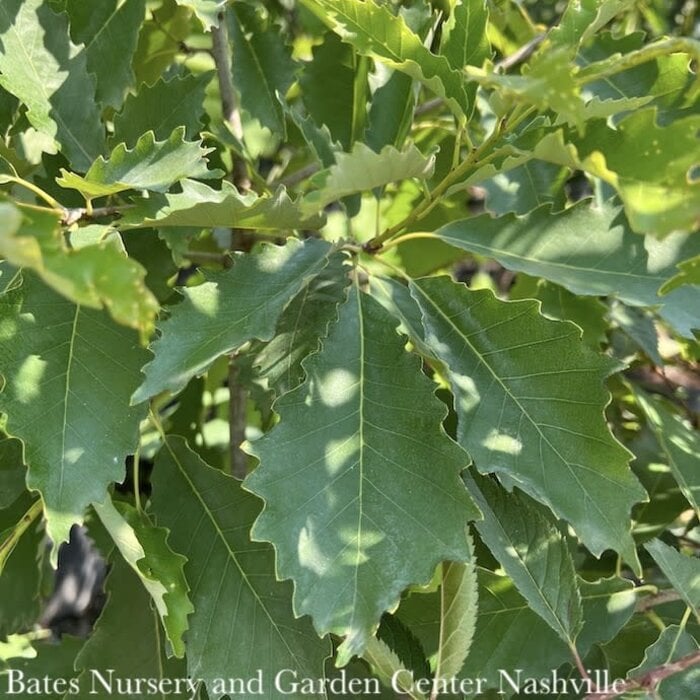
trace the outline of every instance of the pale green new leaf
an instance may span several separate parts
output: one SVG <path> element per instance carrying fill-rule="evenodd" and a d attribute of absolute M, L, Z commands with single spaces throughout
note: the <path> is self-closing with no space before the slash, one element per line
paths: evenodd
<path fill-rule="evenodd" d="M 301 363 L 305 358 L 318 350 L 320 340 L 326 336 L 329 323 L 337 318 L 337 307 L 345 299 L 345 291 L 349 280 L 345 266 L 346 256 L 339 252 L 330 255 L 328 266 L 309 282 L 292 300 L 282 314 L 277 325 L 274 336 L 257 354 L 254 361 L 260 374 L 278 396 L 295 388 L 303 381 L 305 373 Z"/>
<path fill-rule="evenodd" d="M 277 95 L 283 97 L 293 82 L 296 67 L 281 35 L 274 25 L 264 22 L 253 10 L 243 3 L 234 3 L 228 18 L 229 33 L 232 41 L 232 71 L 233 83 L 240 96 L 240 106 L 274 134 L 278 134 L 286 139 L 286 126 L 283 110 Z"/>
<path fill-rule="evenodd" d="M 603 120 L 593 121 L 587 126 L 585 138 L 574 142 L 585 169 L 605 180 L 618 190 L 632 228 L 638 232 L 664 236 L 674 231 L 695 230 L 700 224 L 700 181 L 690 175 L 698 165 L 700 115 L 693 114 L 664 126 L 658 124 L 656 108 L 635 111 L 625 118 L 613 129 Z"/>
<path fill-rule="evenodd" d="M 146 0 L 92 0 L 88 2 L 81 0 L 67 0 L 66 10 L 70 19 L 70 34 L 75 43 L 84 45 L 88 72 L 95 76 L 96 86 L 96 98 L 102 105 L 117 108 L 121 106 L 126 90 L 133 85 L 135 79 L 131 64 L 137 44 L 139 33 L 145 14 Z"/>
<path fill-rule="evenodd" d="M 94 99 L 94 79 L 89 75 L 86 51 L 70 42 L 66 15 L 56 15 L 45 0 L 4 0 L 0 5 L 0 85 L 26 105 L 28 120 L 37 131 L 57 140 L 73 168 L 84 171 L 104 149 L 104 130 L 100 120 L 100 111 Z"/>
<path fill-rule="evenodd" d="M 182 438 L 167 438 L 156 459 L 153 480 L 153 509 L 160 524 L 170 528 L 173 547 L 186 556 L 185 574 L 190 585 L 195 612 L 190 616 L 187 648 L 188 670 L 191 677 L 205 679 L 210 699 L 217 700 L 227 692 L 217 685 L 217 679 L 234 677 L 252 678 L 259 668 L 268 682 L 281 669 L 292 669 L 301 678 L 323 677 L 324 658 L 330 653 L 329 643 L 317 637 L 308 618 L 296 619 L 292 609 L 292 585 L 276 581 L 273 547 L 249 541 L 249 530 L 261 507 L 260 502 L 240 488 L 240 482 L 208 466 L 190 449 Z M 271 687 L 264 697 L 276 698 Z M 312 692 L 308 697 L 326 697 Z M 197 537 L 191 536 L 196 526 Z"/>
<path fill-rule="evenodd" d="M 700 251 L 700 238 L 684 233 L 673 234 L 660 241 L 650 237 L 642 238 L 631 231 L 620 209 L 610 203 L 594 206 L 586 200 L 556 215 L 551 214 L 549 207 L 543 206 L 522 219 L 511 216 L 495 219 L 485 216 L 450 223 L 434 232 L 438 238 L 459 248 L 495 259 L 506 268 L 552 281 L 579 295 L 616 296 L 625 303 L 637 306 L 659 306 L 658 313 L 684 336 L 693 338 L 692 329 L 700 327 L 700 288 L 693 286 L 682 287 L 662 297 L 657 294 L 658 287 L 675 274 L 677 261 Z"/>
<path fill-rule="evenodd" d="M 180 227 L 231 227 L 253 230 L 271 230 L 318 229 L 323 221 L 321 217 L 303 213 L 296 201 L 291 200 L 284 187 L 280 187 L 274 194 L 257 196 L 253 193 L 241 194 L 231 183 L 224 181 L 220 190 L 215 190 L 204 184 L 193 180 L 182 180 L 180 193 L 155 195 L 139 200 L 133 209 L 127 210 L 120 222 L 121 228 Z"/>
<path fill-rule="evenodd" d="M 41 491 L 47 522 L 47 532 L 53 541 L 52 560 L 55 565 L 59 545 L 67 540 L 71 526 L 82 521 L 84 511 L 91 502 L 103 500 L 109 483 L 124 479 L 124 459 L 137 447 L 139 422 L 145 416 L 146 406 L 129 407 L 129 398 L 140 380 L 139 370 L 147 356 L 134 332 L 113 323 L 105 313 L 75 305 L 52 291 L 29 272 L 25 271 L 23 285 L 0 297 L 0 314 L 4 320 L 0 337 L 0 362 L 5 382 L 0 398 L 0 411 L 7 414 L 7 433 L 24 441 L 24 461 L 29 468 L 28 487 Z"/>
<path fill-rule="evenodd" d="M 465 482 L 483 515 L 483 520 L 476 523 L 479 534 L 534 611 L 543 618 L 565 643 L 572 647 L 582 623 L 581 597 L 573 561 L 566 539 L 553 523 L 540 511 L 516 493 L 509 494 L 489 479 L 465 476 Z"/>
<path fill-rule="evenodd" d="M 700 610 L 700 559 L 697 555 L 689 556 L 683 554 L 658 539 L 644 545 L 647 550 L 671 584 L 689 606 L 693 608 L 697 617 Z"/>
<path fill-rule="evenodd" d="M 402 151 L 397 150 L 393 145 L 386 145 L 378 154 L 363 143 L 357 142 L 351 153 L 337 153 L 336 164 L 313 177 L 310 184 L 317 188 L 304 197 L 301 208 L 309 215 L 323 210 L 325 206 L 351 194 L 369 191 L 393 182 L 414 177 L 425 179 L 432 175 L 435 161 L 434 154 L 426 157 L 412 144 Z"/>
<path fill-rule="evenodd" d="M 182 638 L 188 627 L 187 616 L 195 611 L 188 597 L 189 589 L 184 574 L 185 557 L 172 551 L 168 543 L 168 532 L 162 528 L 157 528 L 147 523 L 137 511 L 127 503 L 117 503 L 118 509 L 108 496 L 102 504 L 94 503 L 93 507 L 126 562 L 138 576 L 141 582 L 152 598 L 176 657 L 184 657 L 185 646 Z"/>
<path fill-rule="evenodd" d="M 329 243 L 313 239 L 302 242 L 291 238 L 285 246 L 266 245 L 259 253 L 239 254 L 233 268 L 223 272 L 210 274 L 202 285 L 183 289 L 184 300 L 174 307 L 171 316 L 158 325 L 161 333 L 151 346 L 155 358 L 144 368 L 145 380 L 133 397 L 135 404 L 168 389 L 176 393 L 195 375 L 203 373 L 216 358 L 255 338 L 262 340 L 272 339 L 279 316 L 295 295 L 326 266 L 331 248 Z"/>
<path fill-rule="evenodd" d="M 61 169 L 61 176 L 55 180 L 61 187 L 78 190 L 87 200 L 116 194 L 131 189 L 148 190 L 156 192 L 165 192 L 176 182 L 186 178 L 209 178 L 221 175 L 221 171 L 208 171 L 205 156 L 214 149 L 202 147 L 202 141 L 188 142 L 184 140 L 185 126 L 175 129 L 166 141 L 156 141 L 153 130 L 145 133 L 137 142 L 133 149 L 128 149 L 124 143 L 117 146 L 106 160 L 101 156 L 92 164 L 84 177 Z"/>
<path fill-rule="evenodd" d="M 157 683 L 185 677 L 184 664 L 176 659 L 168 659 L 166 655 L 157 614 L 151 607 L 151 599 L 148 593 L 140 584 L 134 573 L 124 561 L 118 558 L 112 564 L 106 584 L 108 599 L 89 638 L 75 659 L 75 670 L 80 693 L 65 696 L 76 700 L 105 699 L 114 697 L 115 692 L 110 693 L 93 675 L 96 670 L 106 679 L 113 678 L 113 690 L 117 688 L 117 679 L 149 678 Z M 195 697 L 190 687 L 188 697 Z M 132 698 L 142 696 L 139 691 L 138 695 L 130 694 Z"/>
<path fill-rule="evenodd" d="M 580 330 L 573 324 L 548 320 L 539 314 L 538 302 L 531 300 L 508 302 L 498 300 L 489 290 L 473 291 L 444 277 L 419 279 L 411 284 L 411 292 L 422 309 L 427 344 L 447 366 L 459 420 L 458 439 L 482 473 L 494 472 L 509 485 L 516 485 L 552 509 L 557 516 L 568 520 L 584 544 L 598 557 L 606 549 L 618 550 L 633 567 L 637 562 L 635 547 L 631 537 L 629 514 L 632 505 L 647 496 L 628 466 L 630 454 L 611 434 L 603 415 L 610 398 L 603 381 L 616 367 L 616 363 L 589 350 L 580 340 Z"/>
<path fill-rule="evenodd" d="M 478 582 L 475 561 L 464 563 L 447 562 L 442 564 L 442 580 L 440 588 L 440 633 L 434 671 L 435 678 L 448 681 L 459 674 L 470 651 L 474 637 L 476 627 L 478 606 Z M 470 535 L 467 535 L 470 548 L 474 549 Z"/>
<path fill-rule="evenodd" d="M 313 12 L 346 42 L 351 44 L 358 53 L 376 58 L 395 69 L 406 73 L 446 100 L 447 104 L 460 118 L 465 119 L 470 113 L 471 109 L 465 88 L 465 81 L 460 72 L 454 69 L 445 57 L 433 54 L 425 47 L 418 36 L 410 30 L 401 16 L 393 15 L 387 7 L 370 2 L 357 2 L 353 0 L 302 0 L 303 4 Z"/>
<path fill-rule="evenodd" d="M 214 27 L 219 27 L 219 14 L 224 11 L 226 4 L 226 0 L 175 0 L 178 4 L 192 9 L 206 31 L 210 31 Z"/>
<path fill-rule="evenodd" d="M 160 79 L 152 85 L 142 84 L 135 95 L 129 95 L 125 101 L 123 110 L 114 117 L 114 132 L 111 142 L 116 144 L 125 143 L 127 147 L 133 147 L 142 135 L 149 131 L 153 131 L 156 139 L 167 139 L 178 126 L 185 126 L 185 138 L 193 139 L 201 129 L 200 119 L 204 113 L 205 90 L 213 75 L 210 71 L 197 75 L 187 74 L 182 77 L 177 76 L 168 80 Z"/>
<path fill-rule="evenodd" d="M 354 286 L 320 350 L 303 364 L 308 380 L 274 404 L 281 422 L 249 449 L 261 462 L 244 484 L 266 502 L 253 530 L 253 537 L 275 544 L 279 576 L 295 581 L 295 609 L 298 614 L 310 614 L 320 634 L 331 632 L 346 637 L 337 655 L 342 666 L 355 654 L 361 654 L 384 612 L 396 605 L 402 590 L 412 583 L 427 583 L 439 561 L 469 561 L 471 554 L 465 535 L 468 520 L 479 515 L 457 475 L 468 463 L 468 456 L 449 439 L 440 425 L 445 413 L 430 381 L 421 373 L 419 360 L 404 351 L 404 340 L 395 331 L 395 320 L 376 302 Z"/>
<path fill-rule="evenodd" d="M 585 42 L 615 17 L 631 6 L 635 4 L 635 0 L 577 0 L 569 3 L 557 27 L 551 32 L 550 37 L 553 44 L 574 50 L 580 44 Z"/>
<path fill-rule="evenodd" d="M 68 248 L 59 222 L 59 215 L 52 211 L 29 207 L 17 208 L 13 204 L 0 202 L 0 254 L 15 266 L 34 270 L 46 284 L 77 304 L 99 309 L 105 307 L 117 322 L 139 330 L 143 338 L 151 334 L 159 304 L 144 282 L 146 272 L 140 264 L 127 257 L 118 236 L 113 235 L 96 244 Z"/>

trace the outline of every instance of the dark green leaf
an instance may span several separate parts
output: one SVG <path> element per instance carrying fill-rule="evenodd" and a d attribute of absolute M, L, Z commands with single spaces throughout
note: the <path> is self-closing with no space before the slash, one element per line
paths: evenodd
<path fill-rule="evenodd" d="M 427 344 L 448 367 L 459 420 L 459 442 L 472 456 L 481 473 L 493 472 L 551 507 L 555 514 L 568 520 L 587 547 L 598 556 L 607 548 L 617 550 L 634 566 L 637 560 L 630 532 L 629 514 L 632 504 L 646 495 L 627 465 L 630 453 L 612 436 L 604 420 L 604 410 L 610 398 L 603 381 L 616 366 L 608 359 L 595 354 L 580 343 L 580 333 L 575 325 L 547 320 L 539 314 L 537 301 L 501 302 L 489 291 L 472 291 L 444 277 L 423 279 L 411 283 L 411 290 L 423 312 Z"/>
<path fill-rule="evenodd" d="M 657 539 L 646 544 L 645 547 L 652 556 L 659 567 L 671 584 L 682 597 L 687 604 L 694 609 L 696 616 L 700 608 L 700 559 L 696 556 L 687 556 L 681 553 Z"/>
<path fill-rule="evenodd" d="M 275 544 L 279 575 L 295 580 L 295 610 L 312 615 L 319 633 L 331 632 L 347 637 L 337 654 L 341 665 L 363 650 L 384 612 L 393 607 L 407 584 L 428 582 L 439 560 L 466 561 L 471 556 L 465 535 L 467 521 L 479 515 L 457 477 L 469 460 L 445 434 L 440 424 L 446 410 L 434 396 L 430 381 L 421 374 L 418 362 L 404 351 L 404 341 L 393 331 L 393 320 L 378 303 L 354 287 L 319 352 L 304 363 L 307 382 L 275 402 L 280 424 L 250 448 L 262 463 L 246 480 L 246 487 L 264 499 L 266 505 L 253 530 L 253 537 Z M 288 456 L 282 463 L 277 456 L 281 448 Z"/>
<path fill-rule="evenodd" d="M 327 265 L 330 244 L 312 239 L 302 243 L 292 239 L 284 246 L 265 246 L 260 253 L 239 255 L 233 269 L 208 275 L 208 281 L 198 286 L 184 289 L 184 300 L 174 308 L 170 317 L 160 324 L 161 336 L 151 345 L 155 358 L 144 368 L 145 380 L 134 396 L 134 402 L 142 401 L 165 390 L 176 392 L 182 389 L 193 376 L 203 373 L 219 356 L 236 348 L 251 339 L 269 340 L 273 336 L 277 319 L 295 295 Z M 232 295 L 237 299 L 235 304 L 225 303 Z"/>
<path fill-rule="evenodd" d="M 250 541 L 248 531 L 260 510 L 260 501 L 241 489 L 239 482 L 208 466 L 179 438 L 166 438 L 164 448 L 159 452 L 154 473 L 154 495 L 153 508 L 159 522 L 170 529 L 173 547 L 188 558 L 185 570 L 195 611 L 190 617 L 188 639 L 188 670 L 191 677 L 205 679 L 210 698 L 217 700 L 227 692 L 217 685 L 217 679 L 234 677 L 249 679 L 260 669 L 267 684 L 280 669 L 292 669 L 301 678 L 323 677 L 323 662 L 329 651 L 329 644 L 316 636 L 308 618 L 296 619 L 292 609 L 292 586 L 276 581 L 273 548 Z M 198 538 L 191 537 L 196 526 Z M 317 692 L 307 697 L 322 697 Z"/>

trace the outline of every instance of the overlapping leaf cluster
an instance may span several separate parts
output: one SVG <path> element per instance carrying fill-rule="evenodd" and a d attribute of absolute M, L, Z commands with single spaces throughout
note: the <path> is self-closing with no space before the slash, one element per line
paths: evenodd
<path fill-rule="evenodd" d="M 271 681 L 281 668 L 305 678 L 334 677 L 335 665 L 418 698 L 436 697 L 455 680 L 482 679 L 484 689 L 499 689 L 501 670 L 522 669 L 528 678 L 598 668 L 667 700 L 690 696 L 698 655 L 700 512 L 697 361 L 700 356 L 700 84 L 696 75 L 700 49 L 685 8 L 611 0 L 530 3 L 484 0 L 302 0 L 274 4 L 257 0 L 5 0 L 0 15 L 0 670 L 83 679 L 95 668 L 165 680 L 189 677 L 212 699 L 230 694 L 222 679 L 264 676 L 266 697 L 279 697 Z M 64 638 L 57 646 L 33 642 L 48 576 L 74 526 L 83 526 L 111 566 L 104 609 L 87 641 Z M 435 691 L 426 695 L 410 679 L 431 679 Z M 292 697 L 333 695 L 318 686 Z"/>

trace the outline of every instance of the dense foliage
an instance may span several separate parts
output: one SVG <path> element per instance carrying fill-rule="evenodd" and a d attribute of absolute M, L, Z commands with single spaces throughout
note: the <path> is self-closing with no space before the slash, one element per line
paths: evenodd
<path fill-rule="evenodd" d="M 698 335 L 700 324 L 700 96 L 697 2 L 656 0 L 269 0 L 1 0 L 0 7 L 0 605 L 0 679 L 64 678 L 40 697 L 69 696 L 96 669 L 126 678 L 202 680 L 197 695 L 254 697 L 259 673 L 266 698 L 351 695 L 353 687 L 293 686 L 292 679 L 380 679 L 386 697 L 516 696 L 517 677 L 521 695 L 549 695 L 544 685 L 524 680 L 558 676 L 571 684 L 555 697 L 650 697 L 671 700 L 700 697 L 700 512 Z M 106 604 L 88 639 L 54 638 L 35 626 L 62 546 L 81 523 L 110 565 Z"/>

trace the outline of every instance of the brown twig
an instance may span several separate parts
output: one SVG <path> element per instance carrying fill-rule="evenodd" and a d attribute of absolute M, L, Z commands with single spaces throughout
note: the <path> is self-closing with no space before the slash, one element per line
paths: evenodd
<path fill-rule="evenodd" d="M 121 216 L 124 211 L 134 208 L 134 205 L 121 205 L 119 206 L 113 206 L 97 207 L 90 210 L 86 208 L 63 208 L 63 213 L 61 219 L 63 225 L 69 226 L 82 220 L 87 219 L 91 220 L 104 217 L 113 216 Z"/>
<path fill-rule="evenodd" d="M 218 27 L 212 28 L 213 47 L 212 51 L 217 73 L 223 117 L 228 124 L 233 134 L 241 142 L 243 138 L 243 133 L 240 113 L 232 79 L 227 21 L 225 12 L 220 12 Z M 241 445 L 245 439 L 247 392 L 240 380 L 236 353 L 230 355 L 228 371 L 230 450 L 230 471 L 233 476 L 243 480 L 247 473 L 247 456 L 241 449 Z M 244 160 L 234 155 L 232 169 L 228 179 L 240 190 L 249 190 L 251 185 Z M 248 250 L 251 244 L 250 237 L 244 230 L 231 228 L 231 250 Z"/>
<path fill-rule="evenodd" d="M 639 613 L 645 612 L 659 605 L 680 600 L 680 596 L 674 589 L 668 589 L 647 597 L 641 599 L 637 602 L 635 610 Z"/>
<path fill-rule="evenodd" d="M 696 651 L 677 660 L 653 669 L 642 675 L 615 686 L 614 690 L 610 691 L 596 692 L 587 695 L 584 700 L 613 700 L 631 691 L 638 690 L 654 691 L 661 682 L 666 678 L 681 672 L 695 665 L 700 664 L 700 651 Z"/>

